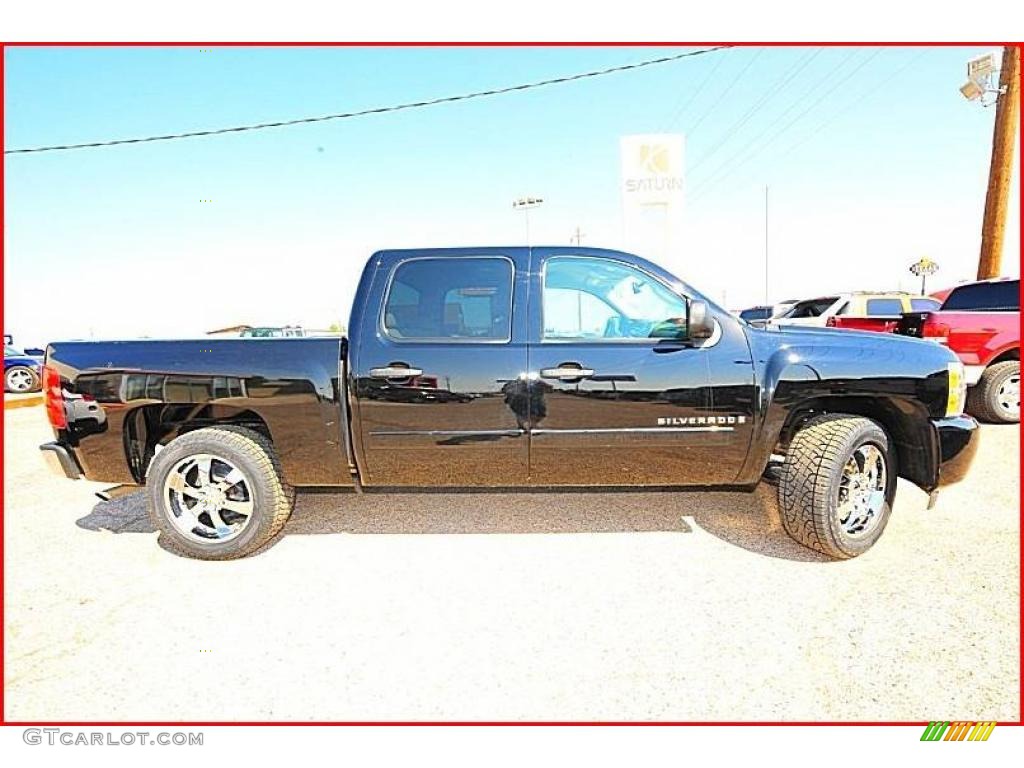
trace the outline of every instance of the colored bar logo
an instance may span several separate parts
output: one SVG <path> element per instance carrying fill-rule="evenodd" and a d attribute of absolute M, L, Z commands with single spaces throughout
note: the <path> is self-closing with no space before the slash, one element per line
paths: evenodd
<path fill-rule="evenodd" d="M 966 721 L 950 722 L 946 721 L 934 721 L 929 723 L 921 737 L 920 741 L 987 741 L 997 723 L 993 721 L 980 722 Z"/>

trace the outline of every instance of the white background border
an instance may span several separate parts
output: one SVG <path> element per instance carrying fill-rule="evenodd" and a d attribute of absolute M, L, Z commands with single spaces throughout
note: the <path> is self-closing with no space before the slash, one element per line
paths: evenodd
<path fill-rule="evenodd" d="M 940 2 L 899 4 L 890 0 L 862 0 L 855 4 L 800 1 L 727 3 L 639 2 L 605 4 L 530 0 L 499 4 L 464 0 L 445 2 L 332 3 L 295 0 L 261 9 L 256 4 L 182 0 L 166 5 L 119 1 L 94 3 L 5 4 L 0 30 L 3 41 L 407 41 L 411 40 L 476 41 L 685 41 L 694 43 L 754 41 L 934 41 L 993 42 L 1024 38 L 1024 17 L 1017 2 L 991 1 L 978 6 Z M 23 740 L 24 727 L 10 726 L 0 732 L 0 757 L 7 765 L 88 765 L 233 765 L 260 755 L 259 765 L 284 760 L 349 765 L 469 765 L 489 768 L 558 765 L 604 766 L 721 764 L 864 766 L 877 757 L 889 765 L 915 761 L 930 767 L 1009 763 L 1011 754 L 1024 754 L 1020 727 L 998 726 L 987 743 L 920 743 L 921 727 L 515 727 L 349 727 L 345 728 L 153 727 L 68 729 L 76 731 L 202 731 L 204 747 L 111 746 L 107 747 L 29 746 Z"/>

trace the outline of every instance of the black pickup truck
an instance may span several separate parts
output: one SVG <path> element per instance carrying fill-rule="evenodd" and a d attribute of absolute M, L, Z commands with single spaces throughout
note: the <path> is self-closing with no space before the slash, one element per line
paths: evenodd
<path fill-rule="evenodd" d="M 838 559 L 856 556 L 871 547 L 886 526 L 899 475 L 929 492 L 963 477 L 977 449 L 977 423 L 964 413 L 965 381 L 961 363 L 944 347 L 915 339 L 846 330 L 750 327 L 659 267 L 631 254 L 595 248 L 489 247 L 380 251 L 369 260 L 358 283 L 347 338 L 225 339 L 51 343 L 43 372 L 46 409 L 57 439 L 40 447 L 61 474 L 128 486 L 147 485 L 152 519 L 170 548 L 193 557 L 220 559 L 250 555 L 279 532 L 292 510 L 295 487 L 333 487 L 372 491 L 432 488 L 693 487 L 753 489 L 766 475 L 777 484 L 782 521 L 795 540 Z"/>

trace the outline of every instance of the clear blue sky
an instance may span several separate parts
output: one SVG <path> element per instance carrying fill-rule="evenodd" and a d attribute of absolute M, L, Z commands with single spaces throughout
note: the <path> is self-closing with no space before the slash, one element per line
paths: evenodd
<path fill-rule="evenodd" d="M 5 330 L 28 346 L 59 338 L 191 335 L 235 322 L 322 325 L 346 319 L 355 281 L 369 252 L 385 247 L 522 243 L 525 223 L 511 208 L 513 198 L 530 193 L 548 201 L 532 218 L 532 241 L 565 244 L 578 224 L 588 245 L 621 246 L 618 141 L 622 134 L 666 131 L 686 134 L 687 176 L 686 245 L 669 266 L 683 278 L 734 308 L 761 301 L 764 293 L 763 187 L 771 186 L 771 300 L 844 289 L 913 287 L 907 265 L 926 254 L 942 265 L 933 287 L 971 277 L 975 268 L 994 110 L 967 103 L 958 93 L 968 58 L 986 49 L 739 48 L 607 77 L 421 110 L 265 131 L 134 146 L 6 157 Z M 5 123 L 7 148 L 192 130 L 358 109 L 499 86 L 641 60 L 674 51 L 658 48 L 222 48 L 7 49 Z M 1019 246 L 1014 218 L 1005 261 L 1009 272 L 1018 270 Z"/>

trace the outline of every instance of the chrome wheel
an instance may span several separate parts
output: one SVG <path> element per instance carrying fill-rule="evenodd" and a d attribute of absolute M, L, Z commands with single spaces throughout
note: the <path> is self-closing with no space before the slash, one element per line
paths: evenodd
<path fill-rule="evenodd" d="M 882 519 L 888 479 L 885 455 L 874 444 L 866 443 L 855 450 L 844 466 L 839 486 L 837 512 L 840 528 L 845 535 L 855 539 L 870 534 Z"/>
<path fill-rule="evenodd" d="M 1019 417 L 1020 407 L 1020 373 L 1009 375 L 1006 379 L 1000 386 L 996 394 L 996 401 L 1001 409 L 1009 416 Z"/>
<path fill-rule="evenodd" d="M 34 385 L 34 379 L 32 374 L 29 370 L 22 368 L 16 368 L 9 371 L 6 375 L 6 379 L 7 389 L 16 392 L 26 392 L 31 390 Z"/>
<path fill-rule="evenodd" d="M 164 484 L 164 499 L 170 521 L 181 534 L 194 541 L 206 543 L 228 541 L 240 535 L 253 519 L 254 504 L 250 480 L 234 464 L 218 456 L 210 454 L 195 454 L 179 461 L 168 474 Z"/>

